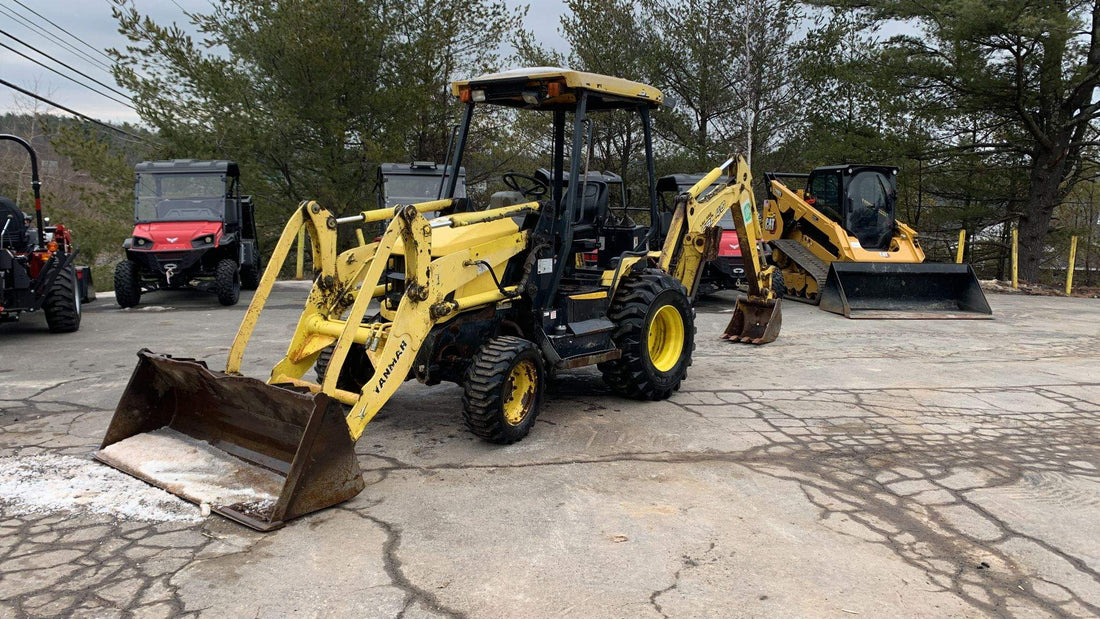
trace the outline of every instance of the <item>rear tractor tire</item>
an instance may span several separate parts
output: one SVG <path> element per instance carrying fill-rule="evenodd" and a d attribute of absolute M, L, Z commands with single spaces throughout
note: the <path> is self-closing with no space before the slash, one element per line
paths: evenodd
<path fill-rule="evenodd" d="M 82 314 L 81 300 L 74 267 L 70 265 L 66 267 L 58 273 L 46 295 L 43 308 L 49 331 L 53 333 L 66 333 L 78 331 L 80 325 Z"/>
<path fill-rule="evenodd" d="M 610 317 L 616 326 L 612 338 L 623 353 L 619 359 L 599 364 L 605 383 L 615 392 L 622 396 L 644 400 L 660 400 L 668 398 L 685 379 L 695 345 L 694 313 L 684 287 L 673 277 L 657 269 L 646 269 L 644 272 L 623 282 L 611 304 Z"/>
<path fill-rule="evenodd" d="M 465 422 L 470 431 L 481 439 L 498 444 L 511 444 L 524 438 L 534 424 L 540 409 L 546 380 L 546 374 L 541 354 L 532 342 L 517 337 L 501 336 L 488 341 L 475 355 L 465 375 L 463 401 L 463 414 Z"/>
<path fill-rule="evenodd" d="M 125 308 L 136 306 L 140 303 L 141 293 L 140 274 L 138 264 L 130 260 L 124 260 L 116 265 L 114 277 L 114 288 L 116 301 L 120 307 Z"/>
<path fill-rule="evenodd" d="M 215 280 L 217 297 L 220 303 L 225 306 L 230 306 L 234 305 L 238 302 L 241 286 L 240 271 L 238 263 L 234 260 L 230 259 L 222 259 L 217 264 L 215 270 Z"/>

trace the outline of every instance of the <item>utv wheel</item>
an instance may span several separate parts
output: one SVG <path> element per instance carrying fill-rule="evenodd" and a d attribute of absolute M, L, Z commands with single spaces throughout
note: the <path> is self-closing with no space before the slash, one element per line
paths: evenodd
<path fill-rule="evenodd" d="M 599 364 L 605 382 L 612 390 L 621 395 L 637 399 L 660 400 L 669 397 L 674 390 L 678 390 L 686 375 L 694 348 L 694 314 L 684 288 L 678 281 L 662 271 L 648 269 L 641 274 L 623 282 L 611 304 L 610 317 L 616 326 L 613 339 L 622 351 L 622 358 Z"/>
<path fill-rule="evenodd" d="M 772 276 L 772 290 L 774 291 L 776 298 L 783 298 L 786 293 L 786 288 L 783 273 L 778 267 Z"/>
<path fill-rule="evenodd" d="M 217 296 L 219 301 L 222 305 L 229 306 L 235 305 L 238 301 L 241 287 L 241 282 L 238 263 L 231 259 L 223 259 L 217 263 L 215 271 L 215 280 Z"/>
<path fill-rule="evenodd" d="M 258 288 L 262 272 L 258 263 L 254 264 L 242 265 L 240 271 L 241 288 L 248 290 L 254 290 Z"/>
<path fill-rule="evenodd" d="M 114 276 L 114 288 L 116 301 L 120 307 L 125 308 L 136 306 L 140 303 L 141 292 L 139 268 L 136 262 L 125 260 L 117 264 Z"/>
<path fill-rule="evenodd" d="M 47 294 L 43 305 L 43 309 L 50 332 L 57 333 L 77 332 L 81 321 L 82 311 L 79 289 L 74 268 L 70 265 L 58 273 Z"/>
<path fill-rule="evenodd" d="M 354 342 L 350 347 L 337 380 L 337 388 L 343 390 L 354 392 L 360 392 L 368 380 L 373 376 L 374 370 L 364 346 Z M 314 369 L 319 383 L 323 383 L 334 349 L 334 345 L 330 345 L 321 351 L 315 364 Z"/>
<path fill-rule="evenodd" d="M 544 389 L 545 373 L 541 354 L 532 342 L 517 337 L 503 336 L 491 340 L 483 346 L 474 357 L 465 375 L 463 401 L 463 414 L 466 425 L 473 434 L 487 441 L 500 444 L 510 444 L 522 439 L 528 434 L 538 415 Z"/>

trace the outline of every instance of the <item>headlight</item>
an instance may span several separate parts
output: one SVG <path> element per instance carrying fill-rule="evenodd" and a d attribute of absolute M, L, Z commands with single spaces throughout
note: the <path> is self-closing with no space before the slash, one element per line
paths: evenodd
<path fill-rule="evenodd" d="M 142 237 L 134 237 L 132 245 L 135 247 L 143 249 L 150 249 L 153 245 L 153 241 Z"/>
<path fill-rule="evenodd" d="M 214 245 L 215 241 L 215 236 L 209 234 L 194 238 L 191 242 L 193 248 L 197 248 L 206 247 Z"/>

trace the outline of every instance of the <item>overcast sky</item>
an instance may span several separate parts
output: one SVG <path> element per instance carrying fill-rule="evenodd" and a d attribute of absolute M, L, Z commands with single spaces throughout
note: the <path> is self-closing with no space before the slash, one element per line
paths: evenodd
<path fill-rule="evenodd" d="M 117 31 L 108 0 L 0 0 L 0 30 L 26 43 L 108 85 L 117 87 L 108 72 L 91 59 L 107 64 L 108 60 L 30 11 L 35 11 L 97 49 L 124 47 L 126 41 Z M 138 121 L 137 114 L 128 108 L 63 78 L 5 48 L 0 47 L 0 78 L 94 118 L 112 121 Z M 559 1 L 531 1 L 525 27 L 534 32 L 537 40 L 562 50 L 566 45 L 556 30 L 565 5 Z M 209 5 L 209 0 L 135 0 L 138 9 L 160 23 L 178 22 L 186 26 L 184 10 L 200 12 Z M 0 85 L 0 111 L 10 111 L 28 103 L 28 99 Z M 73 73 L 36 54 L 7 36 L 0 35 L 0 42 L 67 74 Z M 87 55 L 82 55 L 48 36 L 53 35 Z M 512 7 L 524 3 L 517 0 L 506 0 Z M 96 88 L 120 99 L 117 95 L 93 84 Z M 89 81 L 75 74 L 74 77 L 82 82 Z"/>

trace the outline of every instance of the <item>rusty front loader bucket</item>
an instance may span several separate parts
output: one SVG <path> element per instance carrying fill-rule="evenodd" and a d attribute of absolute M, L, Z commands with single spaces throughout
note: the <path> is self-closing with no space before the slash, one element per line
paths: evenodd
<path fill-rule="evenodd" d="M 871 263 L 833 262 L 821 295 L 820 308 L 853 319 L 992 319 L 992 311 L 970 265 L 942 263 Z"/>
<path fill-rule="evenodd" d="M 782 322 L 781 299 L 767 300 L 756 299 L 751 296 L 737 298 L 733 315 L 722 337 L 731 341 L 756 344 L 765 344 L 774 341 L 779 335 Z"/>
<path fill-rule="evenodd" d="M 210 371 L 201 361 L 176 359 L 142 350 L 138 355 L 140 360 L 120 401 L 96 459 L 197 504 L 208 504 L 214 512 L 261 531 L 279 528 L 287 520 L 340 503 L 355 496 L 365 487 L 341 406 L 324 394 L 312 394 L 270 385 L 255 379 Z"/>

